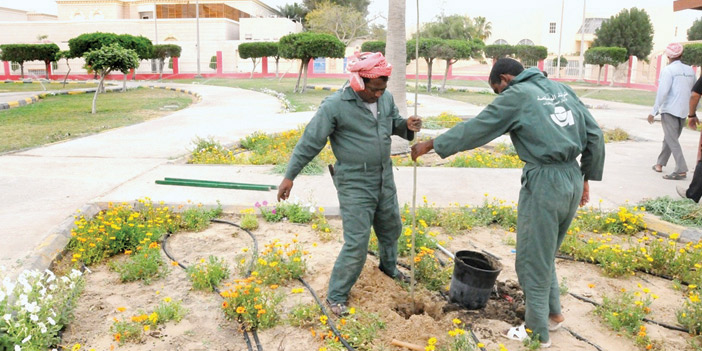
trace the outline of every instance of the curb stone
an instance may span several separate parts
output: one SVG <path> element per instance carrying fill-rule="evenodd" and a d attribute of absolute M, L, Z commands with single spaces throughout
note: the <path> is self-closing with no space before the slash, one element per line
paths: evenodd
<path fill-rule="evenodd" d="M 697 242 L 702 240 L 702 230 L 695 228 L 690 228 L 665 221 L 654 215 L 649 213 L 644 213 L 643 219 L 647 225 L 647 229 L 654 231 L 663 236 L 668 237 L 673 233 L 681 235 L 678 239 L 679 242 Z"/>

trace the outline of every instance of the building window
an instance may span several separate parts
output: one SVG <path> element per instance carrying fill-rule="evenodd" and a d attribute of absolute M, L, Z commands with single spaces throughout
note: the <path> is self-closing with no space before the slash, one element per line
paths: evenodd
<path fill-rule="evenodd" d="M 492 44 L 497 45 L 508 45 L 508 42 L 505 40 L 503 39 L 499 39 L 497 40 Z"/>
<path fill-rule="evenodd" d="M 519 45 L 526 45 L 531 46 L 535 45 L 533 41 L 529 39 L 522 39 L 516 44 Z"/>
<path fill-rule="evenodd" d="M 554 34 L 552 33 L 556 33 L 556 23 L 554 22 L 550 22 L 549 27 L 549 33 Z"/>

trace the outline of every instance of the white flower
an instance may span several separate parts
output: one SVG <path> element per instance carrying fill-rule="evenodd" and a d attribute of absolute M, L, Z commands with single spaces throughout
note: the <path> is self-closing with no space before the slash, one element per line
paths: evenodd
<path fill-rule="evenodd" d="M 12 282 L 10 280 L 7 276 L 3 281 L 3 285 L 9 296 L 14 290 L 16 285 Z"/>
<path fill-rule="evenodd" d="M 40 308 L 36 302 L 30 302 L 32 303 L 28 303 L 24 306 L 27 312 L 31 313 L 35 313 L 39 312 Z"/>
<path fill-rule="evenodd" d="M 58 287 L 57 286 L 56 284 L 53 284 L 49 285 L 49 290 L 53 291 L 54 290 Z"/>
<path fill-rule="evenodd" d="M 19 303 L 20 305 L 24 305 L 28 304 L 28 296 L 25 294 L 21 294 L 19 298 Z"/>
<path fill-rule="evenodd" d="M 33 322 L 37 322 L 39 318 L 38 317 L 37 315 L 33 314 L 32 315 L 31 313 L 30 318 Z"/>
<path fill-rule="evenodd" d="M 21 346 L 17 345 L 14 346 L 14 351 L 20 351 L 22 350 Z"/>
<path fill-rule="evenodd" d="M 47 320 L 49 323 L 50 324 L 53 326 L 53 325 L 57 325 L 56 324 L 55 320 L 51 317 L 48 317 Z"/>
<path fill-rule="evenodd" d="M 47 332 L 47 328 L 45 324 L 41 322 L 37 323 L 38 326 L 39 327 L 42 334 L 45 334 Z"/>
<path fill-rule="evenodd" d="M 43 288 L 39 291 L 40 295 L 40 296 L 44 297 L 46 294 L 46 288 Z"/>
<path fill-rule="evenodd" d="M 48 283 L 53 282 L 51 281 L 55 280 L 55 276 L 53 272 L 47 269 L 46 271 L 45 269 L 45 273 L 48 277 L 46 281 Z"/>
<path fill-rule="evenodd" d="M 62 282 L 65 283 L 69 283 L 70 281 L 70 279 L 68 277 L 64 276 L 62 276 L 61 279 Z"/>
<path fill-rule="evenodd" d="M 23 344 L 31 340 L 32 336 L 31 334 L 29 335 L 25 338 L 23 339 L 21 343 Z"/>
<path fill-rule="evenodd" d="M 310 213 L 315 213 L 315 209 L 316 210 L 314 206 L 310 206 L 309 209 Z"/>
<path fill-rule="evenodd" d="M 73 269 L 71 273 L 70 272 L 70 277 L 73 279 L 77 278 L 81 276 L 82 276 L 82 274 L 79 270 Z"/>
<path fill-rule="evenodd" d="M 3 317 L 3 319 L 7 322 L 9 322 L 10 321 L 12 317 L 11 314 L 5 314 Z"/>
<path fill-rule="evenodd" d="M 4 301 L 4 300 L 6 296 L 5 292 L 1 290 L 0 291 L 0 302 Z"/>

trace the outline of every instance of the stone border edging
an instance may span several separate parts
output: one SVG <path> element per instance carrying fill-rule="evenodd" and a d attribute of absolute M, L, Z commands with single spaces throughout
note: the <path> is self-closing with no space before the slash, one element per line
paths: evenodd
<path fill-rule="evenodd" d="M 308 85 L 307 84 L 306 89 L 320 90 L 324 90 L 334 92 L 340 90 L 340 88 L 335 88 L 327 86 L 320 86 Z"/>
<path fill-rule="evenodd" d="M 202 95 L 194 91 L 182 88 L 176 88 L 167 86 L 145 85 L 143 87 L 168 90 L 185 93 L 193 96 L 196 97 L 199 103 L 202 99 Z"/>
<path fill-rule="evenodd" d="M 65 83 L 61 80 L 5 80 L 0 82 L 0 84 L 38 84 L 42 83 L 53 84 L 63 84 Z M 97 80 L 88 80 L 84 81 L 66 81 L 65 84 L 97 84 L 100 82 Z"/>
<path fill-rule="evenodd" d="M 687 227 L 665 221 L 660 218 L 659 217 L 649 213 L 644 213 L 643 219 L 647 226 L 647 229 L 654 231 L 663 236 L 668 237 L 672 234 L 679 234 L 680 236 L 677 240 L 680 242 L 692 242 L 694 243 L 702 240 L 702 229 Z"/>

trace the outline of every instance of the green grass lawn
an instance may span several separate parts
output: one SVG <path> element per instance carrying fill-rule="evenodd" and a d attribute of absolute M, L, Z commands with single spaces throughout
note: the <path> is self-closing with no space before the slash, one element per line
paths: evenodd
<path fill-rule="evenodd" d="M 97 84 L 66 84 L 64 89 L 63 84 L 59 83 L 41 83 L 43 84 L 35 83 L 0 83 L 0 93 L 13 92 L 38 91 L 44 91 L 42 84 L 46 89 L 47 91 L 52 90 L 68 90 L 73 89 L 92 88 L 97 86 Z"/>
<path fill-rule="evenodd" d="M 281 80 L 276 78 L 238 79 L 216 78 L 211 78 L 207 79 L 194 79 L 172 80 L 172 82 L 185 83 L 191 83 L 195 82 L 202 84 L 231 87 L 260 91 L 264 88 L 270 89 L 285 94 L 287 98 L 291 103 L 295 111 L 308 111 L 316 109 L 324 98 L 333 92 L 327 91 L 309 89 L 303 94 L 293 92 L 297 79 L 295 78 L 285 78 Z M 341 87 L 346 81 L 346 79 L 311 78 L 307 82 L 307 86 L 314 85 L 336 87 Z"/>
<path fill-rule="evenodd" d="M 142 88 L 124 92 L 110 92 L 98 95 L 97 106 L 98 114 L 91 115 L 92 94 L 51 96 L 26 106 L 0 111 L 0 152 L 4 152 L 43 145 L 49 143 L 96 133 L 105 130 L 134 124 L 171 113 L 173 111 L 163 111 L 159 109 L 166 105 L 177 105 L 179 109 L 185 108 L 195 100 L 191 95 L 167 90 Z"/>
<path fill-rule="evenodd" d="M 589 88 L 573 87 L 579 98 L 589 98 L 609 101 L 626 103 L 647 106 L 653 106 L 655 100 L 656 92 L 652 91 L 637 90 L 631 89 L 611 89 Z"/>

